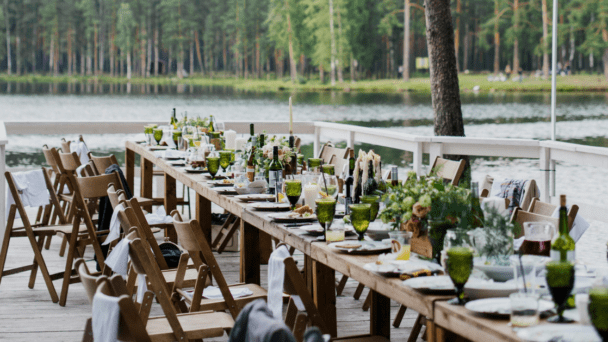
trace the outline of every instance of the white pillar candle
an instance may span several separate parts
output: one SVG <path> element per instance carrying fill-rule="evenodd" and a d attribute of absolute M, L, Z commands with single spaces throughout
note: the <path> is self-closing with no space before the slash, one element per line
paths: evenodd
<path fill-rule="evenodd" d="M 247 139 L 245 138 L 237 138 L 236 141 L 236 150 L 244 151 L 247 143 Z"/>
<path fill-rule="evenodd" d="M 290 135 L 293 135 L 293 119 L 292 102 L 292 97 L 289 97 L 289 129 Z"/>
<path fill-rule="evenodd" d="M 228 130 L 224 132 L 225 142 L 225 148 L 228 150 L 235 150 L 236 148 L 236 131 L 232 130 Z"/>

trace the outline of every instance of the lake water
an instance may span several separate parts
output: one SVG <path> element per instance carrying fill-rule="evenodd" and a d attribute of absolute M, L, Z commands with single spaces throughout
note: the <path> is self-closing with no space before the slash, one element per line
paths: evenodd
<path fill-rule="evenodd" d="M 254 121 L 288 120 L 288 98 L 293 95 L 294 119 L 339 122 L 417 134 L 433 135 L 433 115 L 430 94 L 405 93 L 283 92 L 248 92 L 222 87 L 68 84 L 16 84 L 0 83 L 0 121 L 56 121 L 169 120 L 171 109 L 176 107 L 179 114 L 187 111 L 189 117 L 214 115 L 221 121 Z M 465 122 L 465 134 L 470 137 L 486 137 L 550 139 L 550 95 L 542 93 L 462 93 L 462 109 Z M 568 93 L 558 95 L 558 114 L 557 134 L 559 140 L 597 146 L 608 146 L 608 93 Z M 557 193 L 567 193 L 570 201 L 576 203 L 608 204 L 608 176 L 603 169 L 560 163 L 557 167 Z M 540 178 L 538 161 L 524 159 L 478 158 L 473 160 L 473 179 L 489 174 L 497 178 Z M 40 165 L 44 160 L 39 149 L 45 143 L 56 147 L 62 135 L 23 136 L 9 136 L 7 160 L 10 167 Z M 85 137 L 88 145 L 93 151 L 121 153 L 124 149 L 125 135 L 90 135 Z M 412 155 L 396 150 L 365 145 L 364 149 L 373 148 L 382 155 L 386 163 L 408 168 Z M 310 154 L 312 138 L 304 136 L 305 151 Z"/>

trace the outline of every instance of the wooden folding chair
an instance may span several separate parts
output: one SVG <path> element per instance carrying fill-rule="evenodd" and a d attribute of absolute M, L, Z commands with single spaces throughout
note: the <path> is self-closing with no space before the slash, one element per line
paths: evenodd
<path fill-rule="evenodd" d="M 525 184 L 523 190 L 523 195 L 520 199 L 519 207 L 524 210 L 531 211 L 530 209 L 533 198 L 538 198 L 540 194 L 537 191 L 537 185 L 535 179 L 529 179 Z M 484 179 L 480 188 L 480 197 L 485 198 L 490 197 L 491 190 L 494 180 L 495 179 L 487 175 Z M 547 214 L 551 216 L 551 213 Z"/>
<path fill-rule="evenodd" d="M 461 177 L 464 170 L 465 164 L 465 160 L 456 161 L 448 160 L 437 156 L 431 168 L 431 172 L 435 172 L 438 177 L 442 178 L 446 181 L 455 186 L 457 185 Z"/>
<path fill-rule="evenodd" d="M 173 291 L 179 293 L 190 308 L 190 312 L 209 310 L 218 311 L 229 310 L 233 317 L 236 318 L 241 310 L 247 303 L 260 298 L 266 299 L 267 295 L 267 291 L 260 286 L 255 284 L 244 284 L 228 285 L 197 220 L 192 220 L 184 223 L 179 213 L 175 209 L 172 214 L 176 231 L 182 247 L 188 252 L 181 255 L 179 268 L 174 286 Z M 199 278 L 194 288 L 194 292 L 191 297 L 184 289 L 182 282 L 186 269 L 188 261 L 191 257 L 196 269 L 199 269 Z M 203 291 L 206 286 L 206 278 L 209 273 L 214 277 L 223 296 L 223 300 L 219 299 L 206 299 L 202 297 Z M 248 289 L 253 293 L 250 296 L 234 299 L 229 289 L 242 289 L 244 288 Z"/>
<path fill-rule="evenodd" d="M 72 217 L 68 216 L 73 199 L 73 191 L 71 188 L 71 184 L 67 184 L 67 173 L 62 164 L 58 156 L 58 151 L 54 148 L 49 148 L 46 144 L 42 148 L 43 155 L 45 156 L 46 163 L 51 167 L 55 176 L 53 187 L 56 194 L 59 200 L 62 204 L 61 208 L 57 208 L 53 214 L 51 221 L 54 225 L 59 214 L 57 214 L 58 210 L 63 210 L 67 220 L 70 222 Z M 68 191 L 65 194 L 66 187 Z M 65 242 L 61 246 L 65 246 Z M 62 252 L 59 256 L 63 256 Z"/>
<path fill-rule="evenodd" d="M 176 310 L 169 296 L 169 289 L 164 281 L 164 277 L 157 263 L 153 262 L 153 257 L 150 250 L 144 246 L 141 239 L 135 239 L 129 243 L 129 254 L 131 258 L 133 270 L 138 274 L 145 274 L 150 284 L 150 288 L 154 293 L 166 316 L 162 318 L 150 318 L 147 323 L 146 328 L 150 335 L 154 332 L 162 333 L 166 338 L 171 338 L 178 341 L 191 340 L 223 336 L 224 331 L 231 329 L 235 323 L 232 316 L 223 312 L 201 313 L 203 312 L 193 312 L 185 314 L 177 314 Z M 167 331 L 167 322 L 171 328 L 171 332 Z M 161 330 L 161 324 L 164 324 L 165 330 Z"/>
<path fill-rule="evenodd" d="M 28 287 L 33 289 L 35 282 L 37 271 L 39 266 L 52 300 L 55 304 L 59 299 L 53 284 L 52 280 L 62 278 L 63 272 L 50 275 L 41 252 L 44 244 L 44 239 L 56 234 L 59 231 L 68 233 L 72 231 L 72 225 L 49 225 L 50 215 L 50 211 L 45 210 L 45 214 L 41 223 L 32 225 L 25 210 L 21 197 L 11 173 L 5 171 L 5 177 L 7 181 L 9 189 L 13 197 L 15 203 L 10 206 L 8 216 L 5 233 L 2 242 L 2 247 L 0 251 L 0 282 L 2 277 L 22 272 L 31 271 Z M 34 253 L 34 260 L 32 264 L 15 268 L 9 270 L 5 270 L 5 264 L 7 257 L 10 240 L 15 237 L 27 237 Z M 57 197 L 53 190 L 52 185 L 45 168 L 42 168 L 42 172 L 45 179 L 46 186 L 49 191 L 51 205 L 59 207 L 59 202 Z M 21 217 L 23 227 L 14 227 L 17 211 Z M 63 215 L 60 211 L 58 214 L 61 222 L 65 222 Z"/>
<path fill-rule="evenodd" d="M 230 213 L 229 212 L 229 216 L 221 227 L 213 241 L 211 247 L 217 251 L 219 255 L 223 252 L 230 240 L 236 232 L 240 229 L 240 225 L 241 219 L 237 216 Z"/>
<path fill-rule="evenodd" d="M 541 201 L 537 198 L 533 198 L 527 211 L 529 212 L 546 216 L 552 216 L 553 214 L 560 206 L 548 203 L 546 203 Z M 579 209 L 578 205 L 574 204 L 568 209 L 568 219 L 569 229 L 571 229 Z"/>
<path fill-rule="evenodd" d="M 559 226 L 559 219 L 551 216 L 553 212 L 552 210 L 550 215 L 545 215 L 537 213 L 525 211 L 520 208 L 516 208 L 513 212 L 511 218 L 511 222 L 518 223 L 522 229 L 516 238 L 522 237 L 524 233 L 523 228 L 523 224 L 526 222 L 549 222 L 555 225 L 557 229 Z M 577 205 L 572 205 L 568 213 L 568 227 L 570 231 L 571 229 L 579 209 Z M 552 205 L 545 203 L 539 205 L 540 200 L 532 203 L 536 206 L 538 211 L 544 210 L 546 212 L 547 208 Z"/>
<path fill-rule="evenodd" d="M 323 159 L 325 163 L 331 163 L 331 161 L 334 156 L 341 159 L 348 159 L 351 153 L 351 149 L 348 147 L 342 149 L 334 147 L 331 142 L 327 142 L 327 143 L 323 145 L 319 154 L 319 158 Z"/>

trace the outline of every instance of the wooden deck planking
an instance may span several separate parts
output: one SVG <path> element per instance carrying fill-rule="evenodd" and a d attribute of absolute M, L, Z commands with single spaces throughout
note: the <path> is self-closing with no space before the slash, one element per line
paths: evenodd
<path fill-rule="evenodd" d="M 86 319 L 91 316 L 91 307 L 81 284 L 74 284 L 70 286 L 66 308 L 51 302 L 46 286 L 39 272 L 33 290 L 27 287 L 29 272 L 4 277 L 0 284 L 0 341 L 77 341 L 81 339 Z M 342 296 L 337 297 L 338 336 L 343 336 L 369 333 L 369 312 L 364 312 L 361 308 L 368 292 L 367 288 L 358 301 L 352 297 L 358 283 L 349 279 Z M 15 238 L 11 240 L 6 268 L 9 269 L 23 264 L 19 260 L 30 262 L 33 258 L 33 253 L 26 238 Z M 234 252 L 225 252 L 216 256 L 228 282 L 234 283 L 239 281 L 239 254 Z M 65 266 L 65 257 L 58 257 L 60 238 L 54 237 L 50 250 L 43 250 L 43 255 L 51 273 L 61 271 Z M 408 310 L 399 329 L 391 327 L 391 339 L 405 341 L 408 337 L 417 315 L 415 312 Z M 267 266 L 262 265 L 262 286 L 267 287 Z M 395 302 L 391 302 L 391 320 L 395 317 L 399 306 Z M 160 306 L 155 303 L 151 316 L 162 314 Z M 93 257 L 92 248 L 88 248 L 85 254 L 88 261 Z M 208 339 L 205 341 L 227 341 L 227 335 L 221 338 Z M 61 279 L 53 282 L 57 291 L 61 288 Z M 302 264 L 301 254 L 295 258 Z M 90 262 L 89 267 L 94 269 L 94 262 Z"/>

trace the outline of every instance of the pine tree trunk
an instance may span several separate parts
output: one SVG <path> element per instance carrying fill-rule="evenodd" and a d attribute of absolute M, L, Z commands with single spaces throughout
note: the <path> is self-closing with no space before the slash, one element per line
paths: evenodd
<path fill-rule="evenodd" d="M 87 75 L 91 75 L 92 73 L 92 55 L 91 57 L 92 44 L 90 40 L 90 38 L 87 42 L 87 61 L 86 65 L 87 69 Z M 53 45 L 53 41 L 51 41 L 51 45 Z M 52 54 L 53 50 L 51 47 L 51 52 Z"/>
<path fill-rule="evenodd" d="M 353 57 L 353 54 L 351 53 L 350 74 L 351 82 L 352 83 L 354 84 L 356 81 L 356 70 L 355 61 Z"/>
<path fill-rule="evenodd" d="M 129 51 L 127 53 L 127 79 L 129 79 L 130 80 L 132 76 L 132 72 L 131 67 L 132 67 L 131 58 L 132 53 L 133 52 Z"/>
<path fill-rule="evenodd" d="M 290 72 L 291 80 L 292 84 L 295 84 L 295 81 L 297 77 L 297 72 L 294 57 L 293 42 L 292 35 L 291 18 L 289 10 L 289 0 L 285 0 L 286 7 L 287 13 L 288 28 L 289 48 L 289 56 Z M 330 0 L 331 3 L 332 0 Z"/>
<path fill-rule="evenodd" d="M 98 47 L 99 39 L 98 28 L 96 24 L 95 23 L 94 30 L 94 56 L 93 54 L 94 62 L 94 72 L 97 76 L 99 67 L 99 63 L 98 56 L 99 58 L 98 51 Z"/>
<path fill-rule="evenodd" d="M 183 79 L 184 75 L 183 76 L 184 64 L 184 54 L 183 43 L 180 42 L 179 47 L 179 51 L 177 65 L 177 75 L 178 79 Z"/>
<path fill-rule="evenodd" d="M 518 73 L 520 68 L 519 51 L 519 41 L 518 37 L 519 31 L 518 33 L 519 23 L 519 0 L 514 0 L 513 6 L 514 26 L 515 35 L 513 45 L 513 73 L 516 74 Z"/>
<path fill-rule="evenodd" d="M 113 78 L 114 77 L 116 73 L 115 67 L 116 55 L 116 47 L 115 43 L 116 35 L 116 28 L 114 14 L 112 17 L 112 23 L 110 35 L 110 74 Z"/>
<path fill-rule="evenodd" d="M 34 24 L 33 32 L 32 49 L 32 73 L 35 74 L 37 69 L 37 63 L 36 56 L 37 52 L 38 32 L 38 26 L 36 21 Z"/>
<path fill-rule="evenodd" d="M 339 3 L 337 6 L 337 17 L 338 21 L 339 37 L 338 51 L 337 64 L 338 77 L 338 81 L 342 83 L 344 82 L 343 73 L 343 43 L 342 45 L 343 35 L 341 19 Z"/>
<path fill-rule="evenodd" d="M 463 60 L 463 69 L 461 70 L 468 70 L 468 62 L 469 54 L 468 56 L 470 43 L 469 24 L 465 22 L 465 35 L 464 39 Z"/>
<path fill-rule="evenodd" d="M 9 19 L 8 4 L 8 0 L 5 0 L 5 6 L 4 11 L 5 15 L 6 41 L 7 65 L 7 72 L 9 76 L 11 75 L 12 71 L 12 64 L 10 38 L 10 28 Z"/>
<path fill-rule="evenodd" d="M 18 28 L 15 36 L 16 56 L 16 75 L 21 75 L 21 58 L 22 60 L 21 53 L 21 32 L 20 28 Z M 17 26 L 20 27 L 20 25 Z"/>
<path fill-rule="evenodd" d="M 67 36 L 68 62 L 68 76 L 71 76 L 72 74 L 72 27 L 68 28 Z"/>
<path fill-rule="evenodd" d="M 336 62 L 335 64 L 336 58 L 336 45 L 334 32 L 333 11 L 333 0 L 329 0 L 329 22 L 330 28 L 331 50 L 331 71 L 330 75 L 331 85 L 334 86 L 336 85 Z"/>
<path fill-rule="evenodd" d="M 140 73 L 142 78 L 146 78 L 146 41 L 145 36 L 146 38 L 146 30 L 145 25 L 146 24 L 142 23 L 140 33 Z"/>
<path fill-rule="evenodd" d="M 80 53 L 80 72 L 81 76 L 84 76 L 85 74 L 85 54 L 83 50 L 81 50 Z M 84 49 L 85 47 L 83 46 L 82 48 Z"/>
<path fill-rule="evenodd" d="M 543 36 L 542 40 L 543 56 L 543 63 L 542 70 L 544 79 L 547 79 L 549 75 L 549 63 L 548 40 L 549 40 L 548 33 L 548 17 L 547 0 L 542 0 L 542 24 Z"/>
<path fill-rule="evenodd" d="M 223 47 L 222 55 L 223 61 L 223 69 L 225 73 L 228 69 L 227 60 L 227 49 L 226 38 L 226 34 L 224 34 L 223 37 L 222 45 Z"/>
<path fill-rule="evenodd" d="M 152 32 L 151 19 L 148 23 L 147 32 L 148 32 L 147 45 L 147 52 L 145 68 L 145 74 L 148 79 L 151 75 L 150 69 L 150 65 L 152 61 L 152 53 L 153 45 Z"/>
<path fill-rule="evenodd" d="M 201 56 L 201 52 L 199 38 L 199 34 L 198 30 L 195 30 L 194 33 L 194 39 L 196 51 L 197 58 L 199 63 L 199 68 L 201 72 L 201 75 L 203 75 L 204 68 L 203 61 L 203 57 Z"/>
<path fill-rule="evenodd" d="M 190 40 L 189 59 L 189 77 L 193 77 L 192 76 L 194 73 L 194 43 L 193 39 Z M 191 31 L 191 37 L 195 36 L 193 34 L 194 31 Z"/>
<path fill-rule="evenodd" d="M 170 47 L 168 53 L 168 64 L 166 69 L 166 74 L 168 74 L 172 73 L 173 53 L 173 49 L 174 48 Z"/>
<path fill-rule="evenodd" d="M 454 34 L 449 1 L 443 0 L 425 0 L 426 33 L 430 62 L 431 90 L 433 107 L 435 116 L 434 121 L 434 135 L 464 136 L 464 128 L 461 109 L 461 104 L 454 46 Z"/>
<path fill-rule="evenodd" d="M 159 72 L 159 46 L 158 48 L 159 42 L 159 33 L 158 28 L 155 28 L 154 37 L 154 67 L 153 65 L 154 72 L 154 76 L 158 76 Z"/>
<path fill-rule="evenodd" d="M 495 0 L 495 7 L 494 12 L 495 16 L 494 31 L 494 75 L 497 75 L 500 71 L 500 38 L 499 25 L 498 14 L 499 16 L 498 0 Z"/>
<path fill-rule="evenodd" d="M 404 9 L 404 42 L 403 65 L 403 81 L 408 82 L 410 78 L 410 0 L 405 0 Z M 354 80 L 351 76 L 351 79 L 354 83 Z"/>
<path fill-rule="evenodd" d="M 260 51 L 260 38 L 259 27 L 260 26 L 256 25 L 256 56 L 256 60 L 255 64 L 256 68 L 256 78 L 261 78 L 261 63 L 260 56 L 261 58 Z"/>
<path fill-rule="evenodd" d="M 323 66 L 320 66 L 319 69 L 320 76 L 320 80 L 321 84 L 324 84 L 324 71 Z"/>
<path fill-rule="evenodd" d="M 602 57 L 604 71 L 604 75 L 608 81 L 608 49 L 605 49 L 604 53 Z"/>

